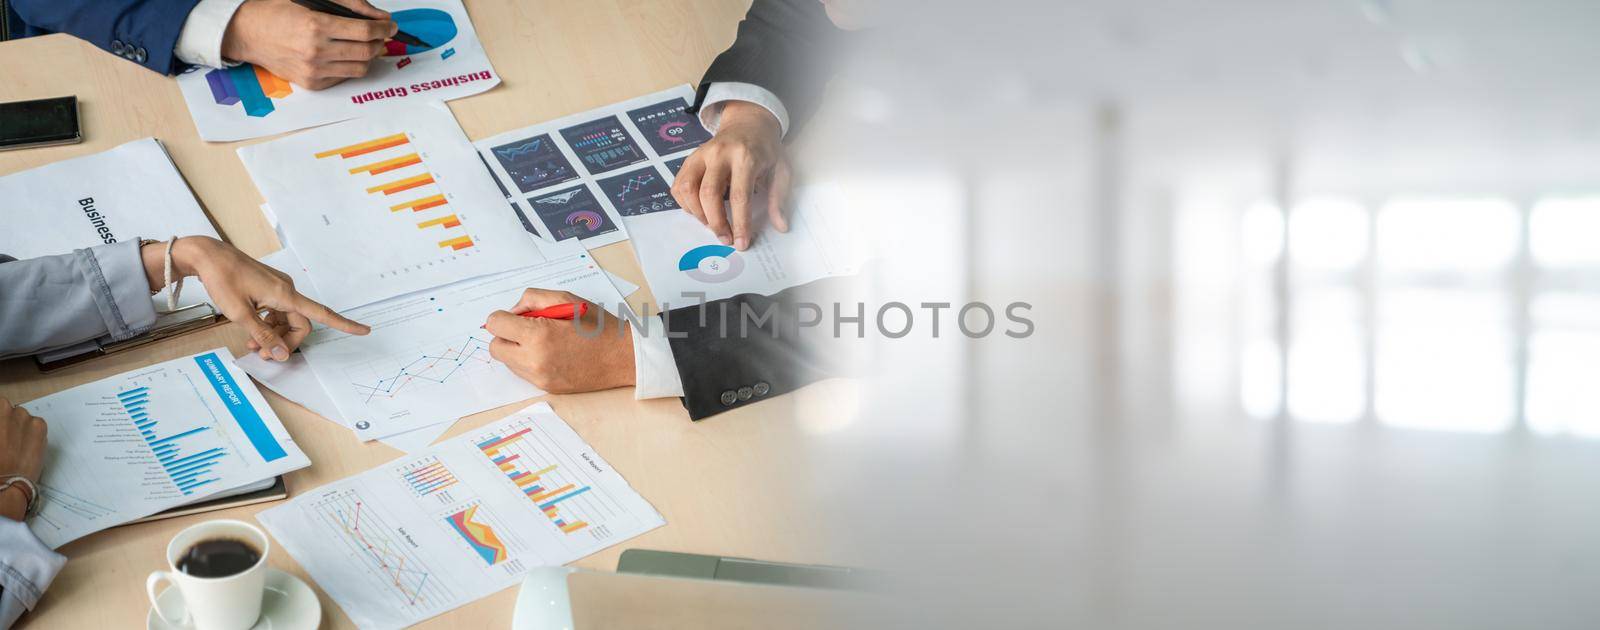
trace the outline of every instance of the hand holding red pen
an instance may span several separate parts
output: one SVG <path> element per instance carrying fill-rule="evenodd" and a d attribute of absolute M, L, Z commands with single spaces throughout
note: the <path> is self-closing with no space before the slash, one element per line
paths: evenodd
<path fill-rule="evenodd" d="M 489 347 L 491 357 L 504 363 L 517 375 L 550 393 L 570 393 L 630 386 L 634 383 L 632 336 L 621 321 L 568 292 L 527 289 L 518 303 L 508 311 L 496 311 L 490 315 L 484 327 L 495 336 Z M 593 331 L 603 327 L 598 335 Z"/>

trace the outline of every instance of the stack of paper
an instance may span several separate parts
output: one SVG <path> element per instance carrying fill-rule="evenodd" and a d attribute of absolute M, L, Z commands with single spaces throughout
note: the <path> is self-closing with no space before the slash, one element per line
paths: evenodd
<path fill-rule="evenodd" d="M 27 521 L 36 535 L 52 549 L 85 535 L 310 465 L 254 385 L 234 364 L 224 347 L 150 366 L 63 391 L 25 404 L 29 412 L 50 422 L 48 454 L 40 485 L 42 494 L 38 512 Z"/>
<path fill-rule="evenodd" d="M 291 365 L 268 369 L 253 361 L 245 363 L 264 380 L 303 404 L 324 407 L 317 412 L 352 429 L 361 440 L 381 439 L 407 451 L 430 443 L 461 417 L 543 394 L 487 355 L 491 336 L 481 328 L 490 313 L 514 306 L 526 288 L 565 290 L 619 313 L 626 307 L 612 280 L 578 242 L 546 242 L 524 231 L 446 107 L 394 107 L 380 115 L 324 127 L 283 139 L 240 149 L 240 156 L 268 202 L 265 209 L 288 248 L 263 260 L 294 278 L 297 286 L 309 296 L 372 328 L 371 335 L 353 336 L 319 326 L 302 346 L 305 375 Z"/>
<path fill-rule="evenodd" d="M 393 628 L 414 624 L 519 582 L 530 568 L 565 564 L 665 524 L 663 517 L 545 403 L 538 403 L 502 421 L 305 494 L 259 514 L 260 521 L 361 628 Z"/>

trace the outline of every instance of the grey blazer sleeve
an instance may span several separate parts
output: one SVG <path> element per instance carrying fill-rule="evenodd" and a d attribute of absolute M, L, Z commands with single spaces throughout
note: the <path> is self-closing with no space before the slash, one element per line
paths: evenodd
<path fill-rule="evenodd" d="M 139 250 L 139 240 L 132 240 L 78 250 L 71 253 L 19 261 L 0 255 L 0 358 L 34 354 L 97 339 L 123 340 L 145 332 L 155 324 L 156 316 Z"/>

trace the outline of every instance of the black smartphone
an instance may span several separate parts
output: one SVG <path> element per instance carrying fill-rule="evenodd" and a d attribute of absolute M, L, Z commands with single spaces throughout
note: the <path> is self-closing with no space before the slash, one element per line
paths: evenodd
<path fill-rule="evenodd" d="M 82 141 L 76 96 L 14 102 L 0 103 L 0 151 L 31 147 L 74 144 Z"/>

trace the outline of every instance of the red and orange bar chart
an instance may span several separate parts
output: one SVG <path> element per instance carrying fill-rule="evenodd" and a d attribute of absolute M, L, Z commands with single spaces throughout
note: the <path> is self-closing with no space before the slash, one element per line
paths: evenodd
<path fill-rule="evenodd" d="M 392 182 L 367 188 L 366 192 L 370 193 L 381 192 L 386 196 L 434 183 L 435 181 L 431 173 L 424 173 Z"/>
<path fill-rule="evenodd" d="M 444 228 L 451 228 L 460 227 L 461 223 L 456 215 L 452 214 L 447 216 L 436 218 L 421 222 L 417 224 L 419 229 L 424 229 L 435 226 L 440 226 Z"/>
<path fill-rule="evenodd" d="M 409 144 L 409 137 L 403 132 L 315 154 L 316 159 L 321 159 L 337 155 L 344 159 L 348 159 L 399 146 Z"/>
<path fill-rule="evenodd" d="M 415 212 L 419 212 L 446 204 L 446 199 L 443 193 L 406 202 L 389 207 L 393 213 L 402 210 L 409 209 Z"/>
<path fill-rule="evenodd" d="M 474 244 L 470 237 L 466 236 L 462 236 L 439 242 L 439 246 L 443 248 L 449 248 L 453 250 L 460 250 L 470 248 Z"/>
<path fill-rule="evenodd" d="M 399 157 L 349 169 L 349 173 L 354 174 L 365 172 L 371 175 L 376 175 L 423 163 L 421 157 L 415 152 Z"/>

